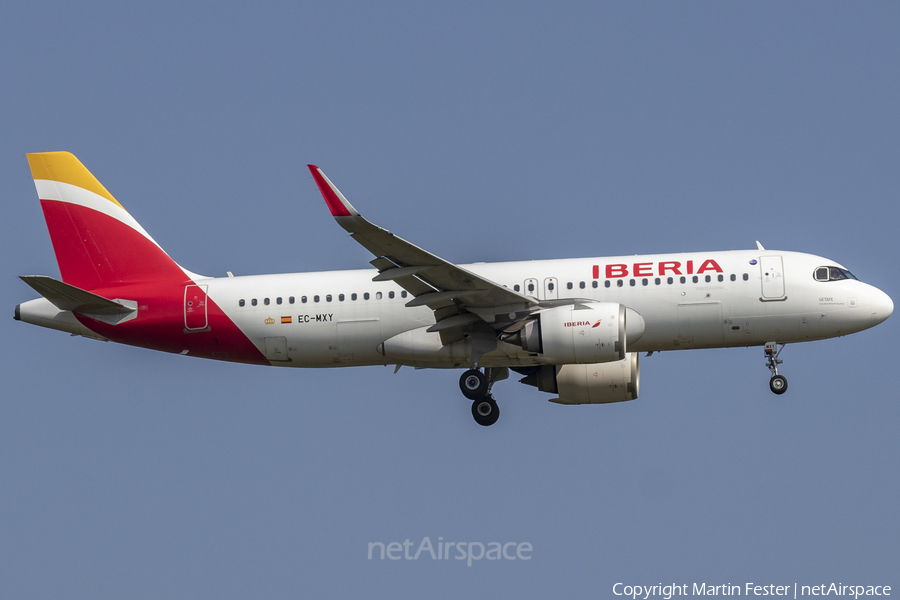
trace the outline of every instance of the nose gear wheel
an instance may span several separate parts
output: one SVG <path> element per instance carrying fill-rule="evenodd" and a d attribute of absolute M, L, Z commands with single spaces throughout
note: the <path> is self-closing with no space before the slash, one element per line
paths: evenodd
<path fill-rule="evenodd" d="M 774 375 L 770 380 L 769 385 L 772 392 L 779 395 L 784 393 L 787 389 L 788 385 L 785 377 L 781 375 Z"/>
<path fill-rule="evenodd" d="M 778 358 L 785 345 L 783 342 L 780 349 L 777 348 L 778 343 L 773 341 L 765 343 L 765 355 L 767 360 L 766 365 L 772 374 L 769 384 L 770 390 L 775 394 L 780 395 L 786 392 L 788 387 L 787 379 L 782 375 L 778 374 L 778 366 L 784 362 Z"/>

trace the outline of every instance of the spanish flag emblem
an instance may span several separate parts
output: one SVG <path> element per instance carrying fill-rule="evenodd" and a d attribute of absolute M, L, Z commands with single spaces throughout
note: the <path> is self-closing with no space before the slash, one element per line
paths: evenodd
<path fill-rule="evenodd" d="M 291 324 L 292 322 L 292 317 L 290 316 L 282 316 L 281 319 L 281 324 Z"/>

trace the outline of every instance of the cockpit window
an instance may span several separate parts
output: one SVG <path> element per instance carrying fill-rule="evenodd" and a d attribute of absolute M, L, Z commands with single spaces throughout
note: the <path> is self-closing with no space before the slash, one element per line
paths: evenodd
<path fill-rule="evenodd" d="M 858 280 L 855 276 L 847 270 L 832 266 L 830 267 L 820 267 L 815 270 L 814 275 L 814 279 L 818 281 L 834 281 L 848 279 Z"/>

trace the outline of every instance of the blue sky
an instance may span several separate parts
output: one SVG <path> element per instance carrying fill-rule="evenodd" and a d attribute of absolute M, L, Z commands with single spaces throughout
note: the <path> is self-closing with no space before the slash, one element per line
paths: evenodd
<path fill-rule="evenodd" d="M 868 332 L 785 349 L 788 394 L 773 396 L 761 348 L 663 353 L 642 360 L 641 398 L 613 406 L 564 407 L 512 379 L 497 386 L 503 417 L 490 429 L 475 425 L 452 372 L 404 369 L 290 370 L 213 363 L 82 339 L 12 321 L 13 306 L 35 295 L 16 275 L 58 273 L 24 154 L 62 149 L 74 152 L 174 259 L 192 271 L 214 275 L 362 268 L 371 258 L 332 221 L 304 164 L 317 163 L 365 216 L 448 260 L 462 262 L 751 248 L 758 238 L 766 247 L 824 254 L 897 299 L 900 71 L 897 3 L 351 3 L 26 3 L 7 5 L 0 21 L 0 165 L 6 218 L 2 220 L 2 382 L 0 430 L 0 595 L 11 598 L 610 597 L 614 583 L 843 583 L 898 586 L 900 413 L 895 388 L 897 317 Z M 367 543 L 423 539 L 474 542 L 530 542 L 531 561 L 368 561 Z"/>

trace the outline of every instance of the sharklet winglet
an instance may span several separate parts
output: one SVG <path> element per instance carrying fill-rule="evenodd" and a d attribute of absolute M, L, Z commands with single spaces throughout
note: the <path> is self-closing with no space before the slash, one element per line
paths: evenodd
<path fill-rule="evenodd" d="M 316 182 L 331 212 L 334 217 L 352 217 L 359 216 L 358 212 L 343 195 L 337 188 L 324 174 L 320 168 L 315 165 L 309 164 L 308 167 Z"/>

